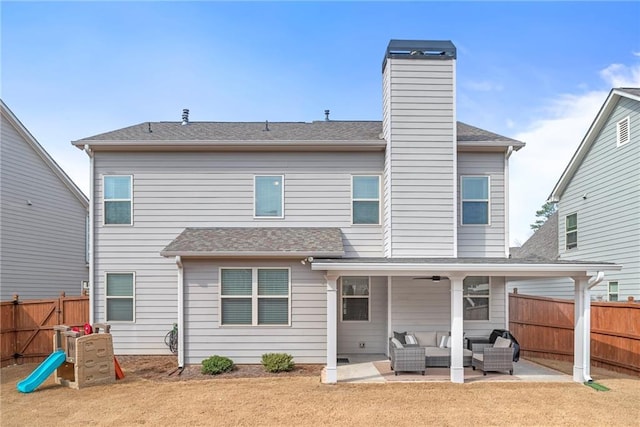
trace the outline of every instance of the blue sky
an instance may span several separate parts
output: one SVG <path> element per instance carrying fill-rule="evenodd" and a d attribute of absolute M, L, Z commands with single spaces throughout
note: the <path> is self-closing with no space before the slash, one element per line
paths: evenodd
<path fill-rule="evenodd" d="M 331 109 L 331 118 L 338 120 L 381 120 L 381 64 L 389 39 L 452 40 L 458 49 L 457 74 L 457 119 L 525 142 L 529 145 L 511 158 L 511 243 L 523 243 L 529 235 L 535 212 L 546 199 L 612 86 L 640 86 L 640 2 L 233 2 L 1 2 L 1 97 L 28 129 L 83 190 L 88 193 L 88 159 L 70 141 L 146 121 L 179 121 L 182 108 L 189 108 L 192 121 L 302 121 L 323 120 L 323 109 Z"/>

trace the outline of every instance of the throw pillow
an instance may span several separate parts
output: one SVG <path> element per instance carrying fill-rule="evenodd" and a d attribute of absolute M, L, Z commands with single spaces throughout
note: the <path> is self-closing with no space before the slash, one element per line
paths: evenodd
<path fill-rule="evenodd" d="M 447 346 L 447 342 L 448 336 L 442 336 L 440 340 L 439 347 L 440 348 L 446 348 Z"/>
<path fill-rule="evenodd" d="M 497 337 L 495 342 L 494 343 L 493 347 L 500 348 L 507 348 L 511 346 L 511 341 L 508 339 L 500 337 Z"/>
<path fill-rule="evenodd" d="M 406 330 L 405 332 L 395 332 L 394 330 L 394 338 L 396 338 L 402 345 L 406 344 L 405 338 L 406 334 Z"/>
<path fill-rule="evenodd" d="M 405 337 L 405 343 L 408 345 L 416 345 L 418 344 L 418 340 L 417 339 L 414 335 L 408 334 L 406 334 Z"/>
<path fill-rule="evenodd" d="M 392 342 L 396 349 L 397 348 L 404 348 L 403 344 L 396 338 L 395 337 L 391 339 Z"/>
<path fill-rule="evenodd" d="M 447 336 L 446 338 L 445 336 L 446 340 L 445 347 L 447 348 L 451 348 L 451 336 Z"/>

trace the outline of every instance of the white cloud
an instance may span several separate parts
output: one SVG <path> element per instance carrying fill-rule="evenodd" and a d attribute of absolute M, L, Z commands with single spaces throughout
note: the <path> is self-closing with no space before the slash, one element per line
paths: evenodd
<path fill-rule="evenodd" d="M 529 226 L 535 219 L 535 212 L 544 203 L 597 114 L 612 87 L 640 87 L 640 64 L 629 66 L 614 64 L 599 72 L 608 89 L 575 94 L 562 94 L 550 101 L 546 109 L 540 117 L 533 119 L 525 131 L 515 135 L 516 139 L 526 142 L 527 146 L 520 152 L 513 155 L 510 166 L 510 239 L 512 245 L 518 242 L 524 242 L 532 233 Z"/>

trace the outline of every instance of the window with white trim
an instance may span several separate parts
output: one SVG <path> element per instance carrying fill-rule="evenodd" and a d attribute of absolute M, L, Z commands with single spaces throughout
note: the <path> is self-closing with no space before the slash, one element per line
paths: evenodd
<path fill-rule="evenodd" d="M 133 204 L 132 191 L 132 176 L 113 175 L 103 176 L 103 198 L 104 224 L 109 225 L 132 225 L 132 208 Z"/>
<path fill-rule="evenodd" d="M 352 224 L 367 224 L 376 225 L 380 224 L 380 177 L 375 175 L 354 175 L 352 178 Z"/>
<path fill-rule="evenodd" d="M 577 247 L 578 243 L 578 226 L 577 213 L 572 213 L 574 214 L 567 215 L 565 220 L 566 250 L 572 249 Z"/>
<path fill-rule="evenodd" d="M 250 326 L 265 325 L 290 325 L 290 270 L 286 268 L 220 268 L 220 325 L 246 325 Z"/>
<path fill-rule="evenodd" d="M 623 119 L 617 122 L 617 127 L 616 125 L 617 133 L 617 146 L 624 145 L 630 141 L 630 117 L 628 116 Z"/>
<path fill-rule="evenodd" d="M 135 318 L 135 273 L 106 273 L 106 321 L 109 322 L 133 322 Z"/>
<path fill-rule="evenodd" d="M 369 277 L 341 277 L 341 321 L 370 321 L 370 284 Z"/>
<path fill-rule="evenodd" d="M 489 225 L 490 180 L 488 176 L 461 176 L 461 205 L 462 203 L 461 213 L 462 225 Z"/>
<path fill-rule="evenodd" d="M 284 178 L 282 175 L 254 176 L 254 216 L 257 218 L 284 218 Z"/>
<path fill-rule="evenodd" d="M 489 320 L 490 310 L 490 278 L 487 276 L 468 276 L 463 281 L 463 300 L 464 320 Z"/>
<path fill-rule="evenodd" d="M 611 281 L 609 282 L 608 283 L 608 301 L 614 302 L 619 300 L 618 282 L 616 281 Z"/>

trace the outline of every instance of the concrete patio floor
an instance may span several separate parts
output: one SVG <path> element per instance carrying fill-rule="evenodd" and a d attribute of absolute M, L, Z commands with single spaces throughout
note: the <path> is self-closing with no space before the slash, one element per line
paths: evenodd
<path fill-rule="evenodd" d="M 388 358 L 383 354 L 346 354 L 339 355 L 338 359 L 348 359 L 350 363 L 339 363 L 337 368 L 338 382 L 349 383 L 375 383 L 398 382 L 450 382 L 449 368 L 427 368 L 424 376 L 417 372 L 402 372 L 397 375 L 391 370 Z M 465 383 L 484 381 L 515 381 L 538 382 L 572 382 L 572 377 L 558 371 L 545 367 L 521 358 L 514 366 L 514 374 L 510 375 L 506 372 L 489 372 L 486 376 L 479 370 L 474 370 L 470 367 L 465 367 Z"/>

